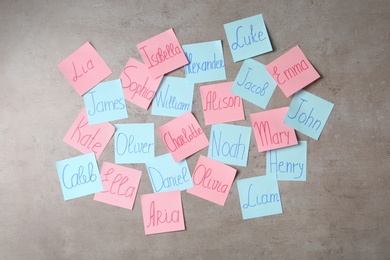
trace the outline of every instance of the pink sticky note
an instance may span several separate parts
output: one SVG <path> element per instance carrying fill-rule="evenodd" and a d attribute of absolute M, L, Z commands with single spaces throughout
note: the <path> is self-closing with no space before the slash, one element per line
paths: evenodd
<path fill-rule="evenodd" d="M 97 159 L 98 159 L 111 138 L 115 132 L 115 128 L 112 124 L 108 123 L 104 123 L 92 125 L 89 125 L 86 113 L 86 109 L 83 108 L 66 134 L 63 140 L 68 144 L 84 154 L 94 152 Z"/>
<path fill-rule="evenodd" d="M 281 107 L 283 108 L 274 109 L 252 114 L 250 116 L 253 132 L 254 133 L 259 153 L 261 152 L 275 149 L 294 145 L 299 144 L 296 137 L 295 130 L 287 125 L 283 122 L 288 110 L 288 107 Z"/>
<path fill-rule="evenodd" d="M 188 112 L 159 127 L 158 132 L 163 140 L 165 145 L 171 154 L 174 160 L 178 162 L 184 159 L 202 149 L 208 146 L 209 142 L 198 122 L 191 112 Z"/>
<path fill-rule="evenodd" d="M 241 120 L 245 120 L 242 98 L 231 93 L 230 90 L 234 82 L 223 82 L 225 83 L 212 84 L 214 85 L 201 86 L 200 89 L 201 98 L 204 116 L 206 125 L 216 124 L 235 121 Z"/>
<path fill-rule="evenodd" d="M 120 76 L 121 81 L 125 99 L 142 108 L 147 110 L 160 84 L 162 77 L 159 77 L 155 79 L 151 76 L 148 69 L 146 65 L 132 58 L 130 58 Z"/>
<path fill-rule="evenodd" d="M 299 46 L 297 45 L 284 54 L 267 65 L 266 66 L 267 70 L 277 83 L 281 89 L 284 94 L 288 97 L 300 90 L 320 77 L 318 73 L 312 65 L 305 56 Z"/>
<path fill-rule="evenodd" d="M 97 201 L 132 210 L 141 178 L 142 172 L 138 170 L 114 164 L 107 162 L 103 162 L 100 176 L 102 181 L 103 187 L 103 191 L 94 194 L 94 200 Z"/>
<path fill-rule="evenodd" d="M 189 62 L 188 61 L 176 36 L 172 28 L 153 37 L 136 45 L 144 62 L 153 77 L 156 78 L 185 65 Z"/>
<path fill-rule="evenodd" d="M 198 162 L 192 175 L 192 179 L 194 184 L 194 188 L 187 189 L 187 192 L 194 195 L 199 197 L 210 201 L 220 205 L 224 206 L 225 203 L 236 174 L 236 169 L 210 158 L 200 155 Z"/>
<path fill-rule="evenodd" d="M 144 225 L 145 235 L 161 233 L 176 231 L 185 230 L 185 225 L 182 204 L 180 191 L 176 190 L 176 191 L 154 193 L 152 194 L 145 194 L 140 196 L 141 200 L 142 210 Z"/>
<path fill-rule="evenodd" d="M 62 72 L 75 89 L 79 95 L 82 95 L 91 89 L 112 73 L 110 69 L 101 57 L 89 42 L 87 42 L 77 50 L 60 63 L 59 62 L 58 67 Z"/>

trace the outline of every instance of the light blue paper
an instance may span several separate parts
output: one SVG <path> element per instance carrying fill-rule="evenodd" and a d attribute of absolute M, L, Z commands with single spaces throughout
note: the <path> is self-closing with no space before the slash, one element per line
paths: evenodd
<path fill-rule="evenodd" d="M 223 163 L 232 165 L 243 166 L 247 165 L 249 149 L 251 133 L 251 127 L 241 126 L 237 125 L 223 124 L 214 124 L 211 129 L 210 138 L 210 142 L 208 150 L 208 157 L 216 160 Z"/>
<path fill-rule="evenodd" d="M 179 162 L 175 162 L 171 154 L 168 153 L 163 155 L 156 157 L 147 161 L 146 164 L 147 169 L 152 186 L 155 193 L 159 192 L 163 192 L 177 190 L 181 191 L 194 187 L 192 179 L 188 166 L 187 161 L 183 160 Z"/>
<path fill-rule="evenodd" d="M 64 200 L 68 200 L 92 194 L 99 192 L 103 190 L 103 186 L 101 180 L 99 171 L 94 153 L 87 154 L 71 158 L 55 162 L 63 194 Z"/>
<path fill-rule="evenodd" d="M 184 66 L 187 82 L 194 83 L 199 83 L 216 81 L 221 80 L 226 80 L 226 76 L 222 44 L 220 40 L 216 40 L 218 41 L 214 41 L 183 45 L 182 46 L 183 49 L 189 62 L 188 64 Z"/>
<path fill-rule="evenodd" d="M 139 124 L 115 124 L 116 130 L 114 135 L 115 149 L 115 163 L 118 164 L 141 163 L 145 163 L 148 159 L 154 158 L 155 153 L 154 134 L 154 123 L 143 123 Z"/>
<path fill-rule="evenodd" d="M 227 38 L 234 62 L 246 59 L 266 53 L 272 51 L 272 47 L 264 21 L 262 14 L 257 15 L 253 16 L 232 22 L 225 24 L 224 23 L 224 27 Z"/>
<path fill-rule="evenodd" d="M 164 116 L 177 117 L 183 114 L 192 110 L 193 95 L 194 89 L 194 83 L 188 83 L 185 78 L 181 78 L 168 76 L 165 76 L 162 80 L 153 100 L 152 105 L 152 115 L 159 115 Z"/>
<path fill-rule="evenodd" d="M 334 105 L 331 103 L 304 90 L 301 90 L 295 94 L 293 98 L 288 111 L 284 120 L 285 124 L 310 137 L 316 140 L 318 140 L 321 133 L 332 110 Z"/>
<path fill-rule="evenodd" d="M 90 125 L 111 121 L 127 118 L 128 117 L 126 105 L 122 88 L 121 79 L 116 79 L 118 80 L 114 80 L 103 82 L 97 85 L 89 91 L 83 96 L 86 109 L 87 113 L 88 121 Z"/>
<path fill-rule="evenodd" d="M 252 59 L 248 59 L 243 62 L 243 64 L 231 88 L 231 92 L 252 103 L 264 109 L 266 108 L 272 95 L 273 94 L 277 84 L 276 83 L 270 74 L 269 74 L 264 65 Z"/>
<path fill-rule="evenodd" d="M 276 175 L 278 180 L 299 181 L 306 181 L 307 155 L 307 141 L 299 141 L 298 145 L 272 150 L 266 152 L 266 175 Z"/>
<path fill-rule="evenodd" d="M 283 213 L 279 191 L 278 187 L 278 183 L 275 175 L 264 175 L 266 176 L 261 176 L 238 180 L 237 184 L 242 214 L 244 220 L 247 219 L 255 218 Z"/>

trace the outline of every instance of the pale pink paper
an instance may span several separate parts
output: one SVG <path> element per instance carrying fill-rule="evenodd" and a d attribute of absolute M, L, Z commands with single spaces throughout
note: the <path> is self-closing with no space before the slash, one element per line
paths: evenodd
<path fill-rule="evenodd" d="M 151 75 L 156 78 L 181 67 L 187 64 L 188 62 L 183 50 L 172 28 L 138 44 L 137 43 L 137 47 L 143 60 L 143 61 L 149 70 Z"/>
<path fill-rule="evenodd" d="M 176 190 L 177 191 L 162 192 L 150 194 L 145 194 L 140 196 L 141 202 L 145 233 L 146 235 L 153 234 L 185 230 L 185 224 L 180 191 Z"/>
<path fill-rule="evenodd" d="M 287 98 L 290 96 L 311 83 L 320 77 L 318 73 L 312 65 L 308 60 L 298 45 L 297 45 L 284 54 L 265 66 L 267 70 L 277 83 L 280 88 Z"/>
<path fill-rule="evenodd" d="M 260 152 L 271 150 L 298 144 L 297 138 L 296 137 L 295 130 L 287 125 L 283 122 L 288 110 L 288 107 L 283 107 L 277 109 L 269 110 L 253 114 L 250 115 L 253 133 L 254 133 L 259 153 Z"/>
<path fill-rule="evenodd" d="M 155 79 L 150 75 L 149 71 L 146 66 L 142 63 L 132 58 L 130 58 L 120 76 L 121 81 L 125 99 L 142 108 L 147 110 L 160 84 L 162 77 L 159 77 Z"/>
<path fill-rule="evenodd" d="M 229 166 L 210 158 L 200 155 L 199 159 L 192 175 L 192 179 L 194 183 L 194 187 L 186 190 L 187 192 L 194 195 L 217 204 L 224 206 L 225 203 L 235 177 L 237 170 Z"/>
<path fill-rule="evenodd" d="M 132 210 L 138 189 L 142 173 L 142 171 L 114 164 L 107 162 L 103 162 L 103 165 L 101 169 L 100 174 L 103 186 L 103 191 L 94 194 L 94 200 L 97 201 Z"/>
<path fill-rule="evenodd" d="M 112 72 L 102 58 L 93 47 L 89 42 L 87 42 L 77 50 L 56 66 L 62 71 L 62 72 L 75 89 L 79 95 L 83 95 L 111 74 Z"/>
<path fill-rule="evenodd" d="M 243 106 L 242 98 L 231 93 L 230 90 L 234 82 L 226 82 L 210 85 L 200 87 L 200 91 L 202 104 L 205 122 L 206 125 L 216 124 L 235 121 L 244 120 L 245 116 Z"/>
<path fill-rule="evenodd" d="M 84 107 L 80 112 L 72 125 L 66 134 L 63 140 L 65 142 L 79 151 L 84 154 L 94 152 L 97 159 L 98 159 L 106 146 L 115 132 L 115 128 L 112 124 L 108 123 L 104 123 L 92 125 L 89 125 L 88 120 L 86 113 L 86 109 Z"/>
<path fill-rule="evenodd" d="M 193 114 L 190 111 L 180 116 L 163 125 L 158 128 L 158 132 L 168 150 L 171 154 L 176 163 L 184 159 L 209 145 L 209 142 L 207 138 Z"/>

